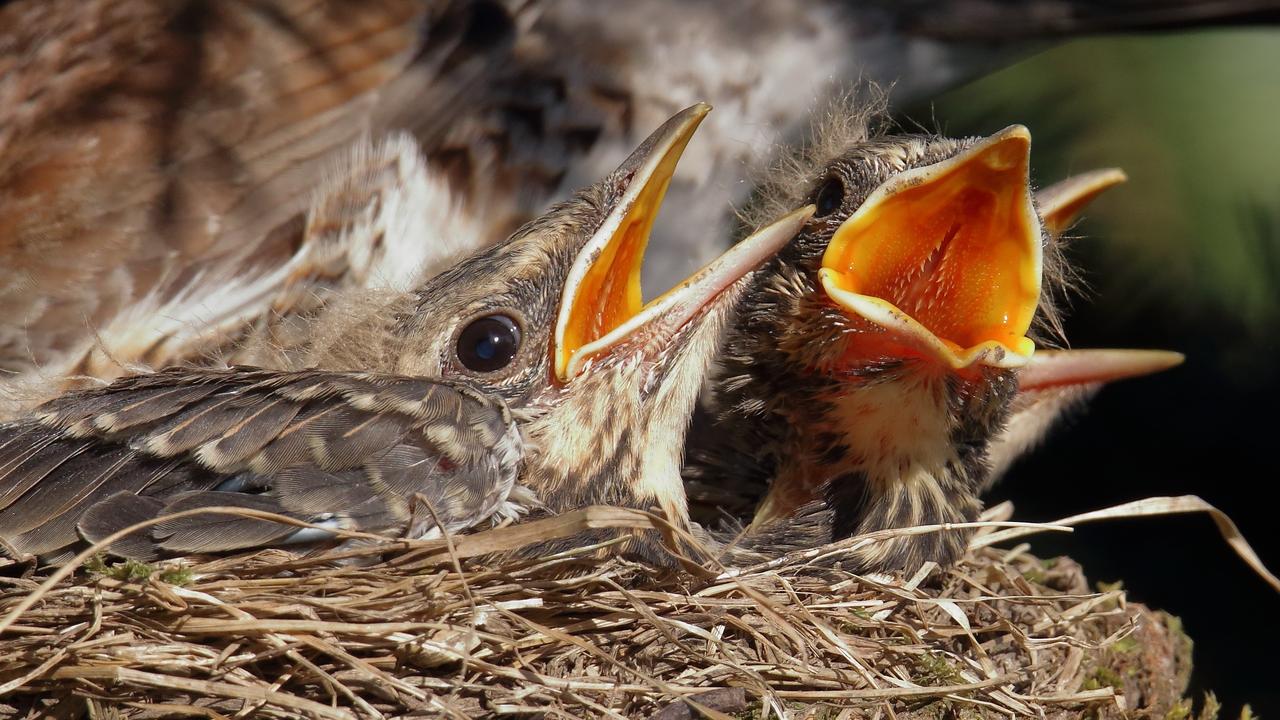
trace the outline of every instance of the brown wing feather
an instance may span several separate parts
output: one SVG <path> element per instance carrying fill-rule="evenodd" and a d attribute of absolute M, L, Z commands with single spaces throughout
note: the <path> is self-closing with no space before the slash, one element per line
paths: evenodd
<path fill-rule="evenodd" d="M 157 517 L 163 510 L 166 503 L 154 497 L 142 496 L 127 492 L 120 492 L 94 504 L 80 518 L 78 525 L 83 536 L 91 542 L 95 542 L 131 525 Z M 111 551 L 115 554 L 140 560 L 148 561 L 158 557 L 158 548 L 148 532 L 135 532 L 111 545 Z"/>
<path fill-rule="evenodd" d="M 432 504 L 445 529 L 457 532 L 485 519 L 502 506 L 518 472 L 520 440 L 506 405 L 457 383 L 418 378 L 310 371 L 287 373 L 235 367 L 228 370 L 175 370 L 123 379 L 107 387 L 63 396 L 37 409 L 31 416 L 0 427 L 0 539 L 20 553 L 49 556 L 86 540 L 98 540 L 143 518 L 193 508 L 224 505 L 271 511 L 329 527 L 417 536 L 436 529 L 413 520 L 412 506 L 419 496 Z M 113 552 L 133 557 L 229 550 L 319 537 L 279 523 L 213 514 L 174 519 L 113 546 Z"/>
<path fill-rule="evenodd" d="M 227 514 L 209 514 L 163 520 L 156 525 L 152 535 L 157 547 L 157 554 L 185 554 L 234 550 L 284 543 L 298 529 L 294 526 L 260 519 L 248 518 Z M 179 495 L 163 506 L 161 516 L 202 508 L 229 507 L 287 515 L 278 498 L 271 495 L 215 491 L 203 491 Z"/>
<path fill-rule="evenodd" d="M 58 467 L 87 447 L 89 443 L 61 437 L 59 433 L 46 428 L 32 427 L 13 432 L 9 437 L 0 460 L 0 474 L 7 478 L 0 488 L 0 508 L 6 507 L 15 499 L 20 496 Z"/>

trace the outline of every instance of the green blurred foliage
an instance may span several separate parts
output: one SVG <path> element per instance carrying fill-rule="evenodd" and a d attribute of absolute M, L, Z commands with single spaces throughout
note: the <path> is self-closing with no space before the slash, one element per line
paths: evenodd
<path fill-rule="evenodd" d="M 1100 321 L 1123 325 L 1154 316 L 1177 336 L 1178 328 L 1211 338 L 1227 375 L 1239 380 L 1273 373 L 1280 332 L 1280 30 L 1241 30 L 1153 36 L 1096 38 L 1065 44 L 941 96 L 930 106 L 908 110 L 907 115 L 950 134 L 986 134 L 1018 121 L 1032 128 L 1035 181 L 1042 186 L 1070 174 L 1099 167 L 1120 166 L 1131 180 L 1099 200 L 1077 230 L 1073 251 L 1091 287 L 1089 301 L 1105 310 Z"/>

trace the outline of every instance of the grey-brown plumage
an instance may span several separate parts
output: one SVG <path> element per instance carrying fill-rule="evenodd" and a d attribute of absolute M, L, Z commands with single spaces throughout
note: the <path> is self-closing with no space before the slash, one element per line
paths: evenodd
<path fill-rule="evenodd" d="M 306 341 L 306 370 L 180 369 L 123 379 L 100 390 L 71 392 L 0 428 L 0 538 L 17 554 L 59 559 L 66 549 L 148 516 L 207 505 L 231 505 L 274 511 L 320 524 L 407 536 L 459 530 L 538 506 L 560 511 L 594 503 L 661 508 L 678 524 L 686 517 L 679 467 L 686 424 L 724 324 L 747 275 L 793 236 L 807 213 L 795 213 L 754 236 L 648 306 L 639 304 L 639 270 L 647 235 L 681 152 L 709 107 L 700 104 L 679 114 L 653 133 L 618 169 L 498 244 L 403 292 L 350 293 L 317 320 Z M 257 520 L 204 515 L 165 523 L 114 550 L 129 555 L 214 551 L 315 539 L 325 534 Z"/>
<path fill-rule="evenodd" d="M 917 343 L 916 331 L 869 321 L 832 300 L 818 274 L 832 238 L 879 187 L 886 206 L 906 188 L 923 188 L 933 180 L 916 179 L 894 187 L 895 179 L 976 151 L 979 141 L 926 135 L 885 135 L 869 128 L 870 113 L 841 109 L 816 133 L 815 142 L 758 192 L 757 209 L 816 201 L 819 211 L 793 243 L 765 268 L 744 299 L 742 312 L 729 338 L 714 398 L 721 416 L 695 438 L 693 477 L 702 484 L 768 485 L 750 530 L 785 535 L 798 516 L 823 526 L 829 540 L 883 529 L 975 520 L 980 509 L 977 493 L 988 475 L 986 447 L 1002 429 L 1018 387 L 1016 370 L 1002 362 L 1009 356 L 999 347 L 982 351 L 975 361 L 948 366 L 937 350 Z M 966 219 L 962 211 L 927 242 L 934 248 L 886 277 L 884 290 L 905 313 L 923 313 L 934 326 L 966 322 L 937 309 L 966 271 L 955 267 L 979 241 L 966 240 Z M 970 531 L 949 530 L 894 539 L 866 547 L 858 555 L 864 570 L 911 572 L 925 561 L 952 563 L 963 551 Z M 1038 225 L 1028 228 L 1043 259 L 1045 293 L 1036 282 L 1038 338 L 1053 337 L 1057 317 L 1052 300 L 1064 274 L 1058 254 Z M 924 206 L 876 221 L 883 226 L 929 216 L 934 209 Z M 887 245 L 870 257 L 877 263 L 897 246 Z M 1019 191 L 1015 182 L 1004 193 L 1015 197 Z M 953 212 L 944 202 L 940 215 Z"/>
<path fill-rule="evenodd" d="M 43 405 L 30 419 L 0 428 L 0 534 L 12 554 L 54 556 L 84 539 L 93 542 L 144 519 L 200 507 L 229 506 L 272 512 L 328 527 L 422 536 L 437 528 L 454 533 L 504 510 L 518 469 L 522 442 L 507 405 L 461 383 L 400 376 L 312 371 L 282 373 L 246 368 L 221 370 L 175 370 L 126 378 L 102 389 L 68 395 Z M 227 514 L 172 519 L 113 548 L 116 553 L 137 558 L 227 550 L 316 539 L 322 532 Z"/>
<path fill-rule="evenodd" d="M 981 507 L 978 497 L 1018 455 L 1037 443 L 1053 420 L 1108 381 L 1159 371 L 1182 362 L 1178 353 L 1156 351 L 1031 349 L 1062 341 L 1057 305 L 1071 282 L 1060 252 L 1060 236 L 1095 196 L 1125 179 L 1119 170 L 1092 171 L 1049 187 L 1029 197 L 1025 131 L 1013 128 L 990 139 L 955 140 L 927 135 L 885 135 L 868 128 L 876 105 L 858 112 L 837 106 L 806 151 L 791 159 L 757 197 L 755 212 L 804 201 L 818 203 L 815 219 L 759 276 L 728 339 L 726 357 L 714 394 L 721 415 L 700 424 L 692 441 L 696 461 L 690 471 L 695 497 L 746 516 L 758 500 L 747 543 L 784 546 L 908 526 L 973 521 Z M 925 561 L 951 563 L 963 553 L 970 531 L 951 529 L 868 545 L 857 554 L 865 570 L 912 571 Z"/>

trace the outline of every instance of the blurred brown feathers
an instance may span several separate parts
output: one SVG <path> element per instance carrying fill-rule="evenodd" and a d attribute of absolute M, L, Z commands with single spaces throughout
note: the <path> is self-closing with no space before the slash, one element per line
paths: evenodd
<path fill-rule="evenodd" d="M 767 148 L 803 124 L 795 110 L 854 77 L 897 84 L 895 98 L 918 96 L 997 62 L 1027 39 L 1083 32 L 1217 22 L 1273 21 L 1280 10 L 1269 2 L 1090 3 L 1080 2 L 744 3 L 727 12 L 717 3 L 648 2 L 606 7 L 578 0 L 276 1 L 51 0 L 10 2 L 0 9 L 0 197 L 0 368 L 13 372 L 110 378 L 135 365 L 160 366 L 215 351 L 279 306 L 281 294 L 298 299 L 347 272 L 312 253 L 304 215 L 319 180 L 356 139 L 406 130 L 475 232 L 471 246 L 500 239 L 566 189 L 584 185 L 611 168 L 646 129 L 693 100 L 712 98 L 721 108 L 685 165 L 698 198 L 674 202 L 660 225 L 650 275 L 664 287 L 695 262 L 713 257 L 731 224 L 727 204 L 744 199 Z M 968 47 L 974 39 L 988 44 L 983 53 Z"/>

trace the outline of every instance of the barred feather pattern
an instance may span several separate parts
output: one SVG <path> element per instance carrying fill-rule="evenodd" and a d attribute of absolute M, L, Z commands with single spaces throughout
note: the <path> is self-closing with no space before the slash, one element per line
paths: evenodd
<path fill-rule="evenodd" d="M 0 427 L 0 539 L 11 554 L 54 559 L 139 521 L 200 507 L 229 506 L 273 512 L 322 526 L 411 538 L 464 530 L 503 512 L 519 470 L 523 442 L 507 406 L 463 383 L 367 373 L 277 372 L 247 368 L 219 370 L 178 369 L 127 378 L 103 389 L 68 394 L 39 407 L 29 418 Z M 224 551 L 266 545 L 327 539 L 329 532 L 231 515 L 209 514 L 164 521 L 112 545 L 115 554 L 143 559 L 166 555 Z"/>

